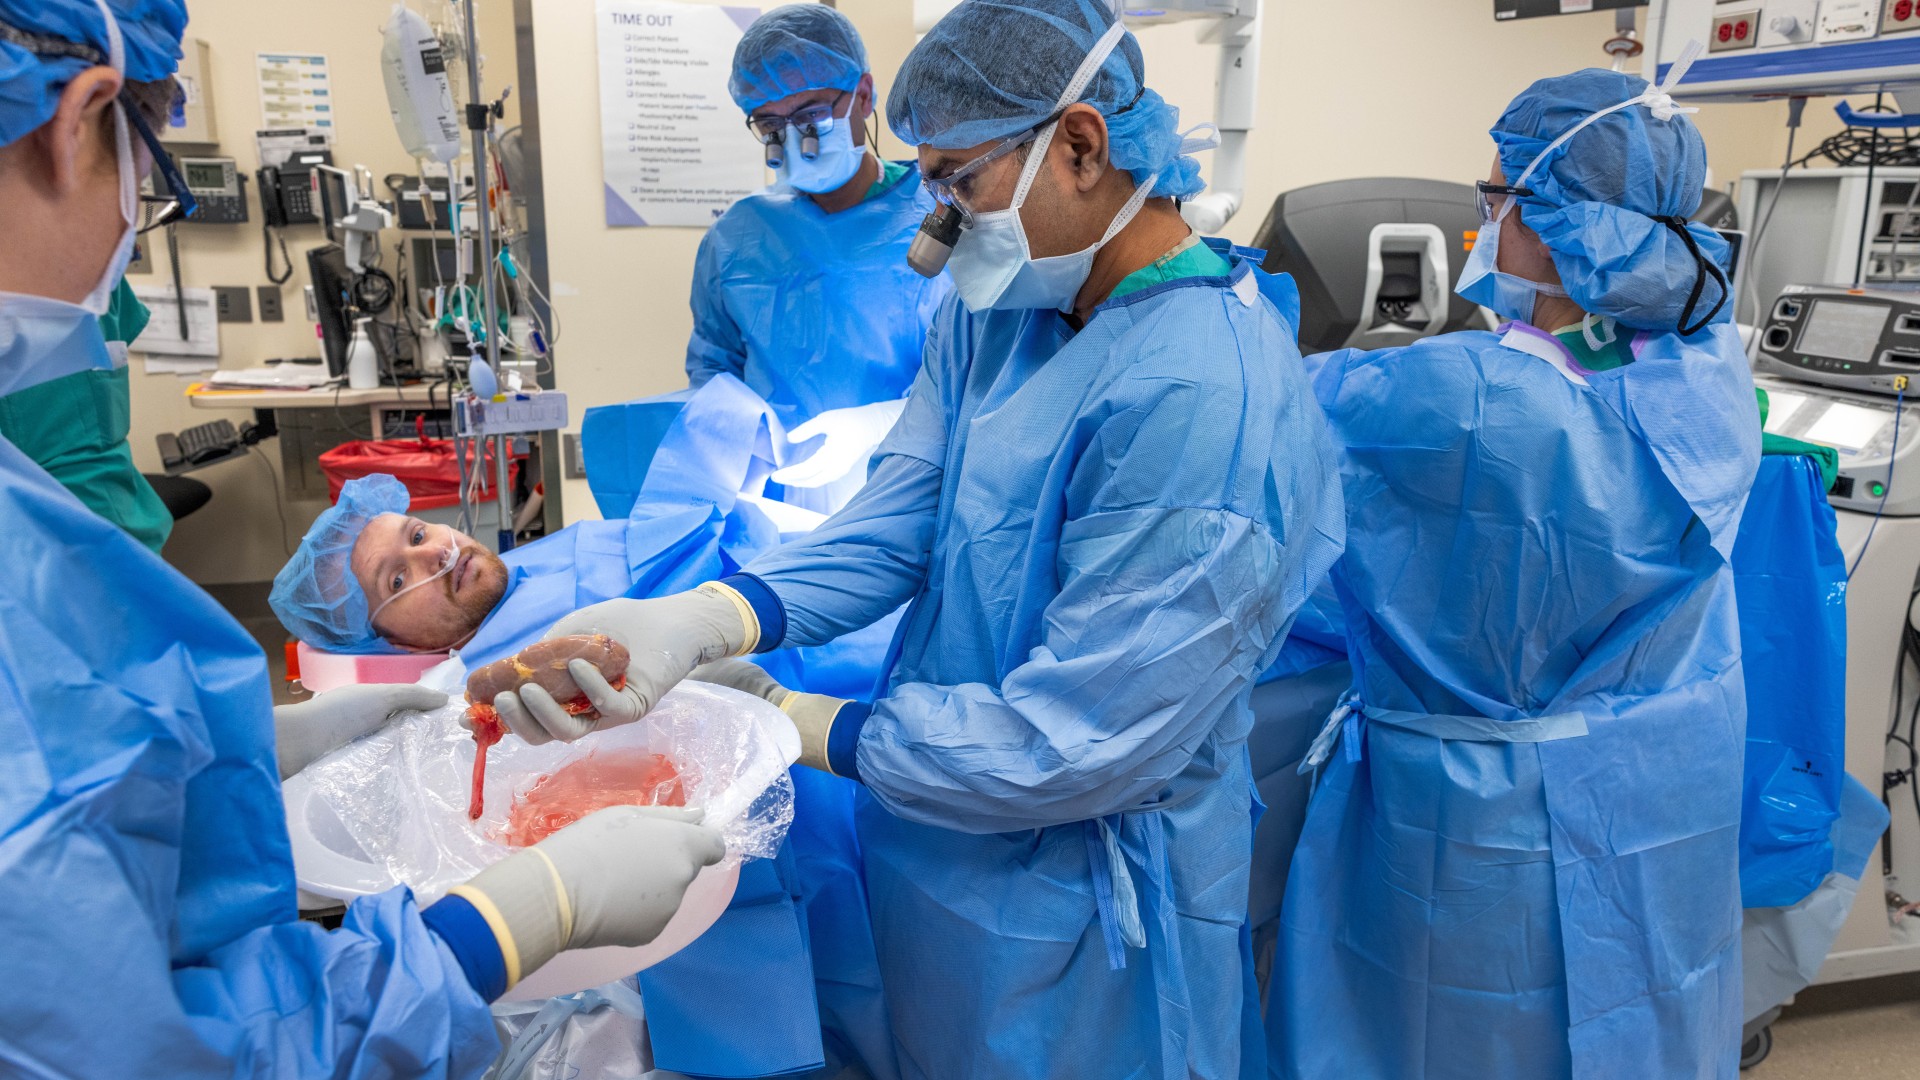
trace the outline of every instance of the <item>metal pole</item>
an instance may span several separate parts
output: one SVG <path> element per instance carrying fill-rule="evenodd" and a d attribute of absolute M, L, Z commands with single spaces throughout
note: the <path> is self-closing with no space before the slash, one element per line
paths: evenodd
<path fill-rule="evenodd" d="M 513 548 L 514 534 L 512 516 L 512 494 L 509 484 L 510 473 L 511 435 L 495 435 L 496 463 L 496 488 L 501 514 L 499 529 L 500 552 L 505 552 Z"/>
<path fill-rule="evenodd" d="M 482 97 L 476 13 L 477 0 L 465 0 L 465 30 L 470 101 L 466 110 L 468 126 L 472 133 L 472 152 L 475 175 L 476 216 L 478 220 L 480 256 L 475 262 L 482 282 L 482 319 L 487 364 L 496 376 L 500 375 L 497 305 L 493 267 L 494 255 L 490 204 L 490 163 L 487 151 L 487 130 L 490 124 L 490 112 Z M 496 495 L 499 513 L 498 550 L 504 552 L 513 548 L 513 515 L 512 496 L 506 482 L 508 474 L 507 452 L 509 445 L 506 437 L 496 437 L 498 456 L 496 464 Z"/>
<path fill-rule="evenodd" d="M 475 527 L 473 520 L 473 500 L 469 490 L 469 477 L 465 456 L 464 441 L 460 433 L 459 417 L 460 411 L 457 407 L 450 412 L 455 420 L 452 432 L 452 444 L 458 468 L 459 486 L 459 506 L 460 510 L 459 527 L 463 532 L 471 532 Z"/>

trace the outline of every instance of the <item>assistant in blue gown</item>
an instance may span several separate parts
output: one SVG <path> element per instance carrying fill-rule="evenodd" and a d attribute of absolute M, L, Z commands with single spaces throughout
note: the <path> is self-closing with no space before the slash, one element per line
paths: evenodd
<path fill-rule="evenodd" d="M 896 401 L 907 392 L 919 367 L 926 326 L 950 284 L 945 277 L 923 278 L 906 265 L 907 248 L 933 202 L 922 188 L 917 163 L 883 162 L 861 201 L 831 214 L 794 181 L 795 160 L 776 170 L 776 185 L 738 200 L 710 226 L 698 248 L 691 295 L 694 329 L 686 351 L 686 372 L 694 389 L 721 372 L 734 375 L 768 402 L 788 430 L 829 411 Z M 864 44 L 848 18 L 826 6 L 807 3 L 780 7 L 756 19 L 737 47 L 728 91 L 746 115 L 807 90 L 838 91 L 831 130 L 820 135 L 826 153 L 856 179 L 855 161 L 872 154 L 848 99 L 873 91 Z M 825 156 L 808 178 L 829 166 Z"/>
<path fill-rule="evenodd" d="M 256 642 L 206 594 L 119 528 L 98 516 L 13 445 L 0 438 L 0 517 L 6 521 L 6 557 L 0 560 L 0 952 L 0 1074 L 24 1077 L 320 1077 L 390 1075 L 477 1079 L 498 1049 L 486 1004 L 404 888 L 355 902 L 332 934 L 296 918 L 294 877 L 279 787 L 266 660 Z M 0 45 L 0 143 L 11 143 L 45 124 L 72 79 L 111 57 L 129 79 L 164 80 L 176 67 L 186 10 L 169 0 L 111 6 L 67 0 L 0 0 L 0 20 L 17 33 Z M 95 314 L 78 304 L 0 293 L 0 396 L 76 372 L 113 370 Z M 18 41 L 67 42 L 61 53 L 32 51 Z"/>
<path fill-rule="evenodd" d="M 1344 351 L 1320 359 L 1313 383 L 1340 444 L 1350 543 L 1333 576 L 1347 616 L 1354 690 L 1312 759 L 1324 763 L 1288 883 L 1269 1018 L 1278 1077 L 1450 1080 L 1643 1077 L 1732 1079 L 1736 1068 L 1741 1003 L 1738 856 L 1745 701 L 1730 554 L 1760 453 L 1752 385 L 1739 338 L 1725 311 L 1726 287 L 1702 261 L 1725 255 L 1712 231 L 1683 221 L 1698 204 L 1706 153 L 1697 131 L 1637 78 L 1592 70 L 1534 84 L 1494 127 L 1507 183 L 1528 188 L 1517 214 L 1545 243 L 1574 304 L 1597 319 L 1550 334 L 1521 322 L 1372 353 Z M 1581 364 L 1570 344 L 1591 335 L 1609 364 Z M 1557 147 L 1549 145 L 1590 116 L 1629 101 Z M 1704 279 L 1704 302 L 1688 303 L 1694 282 Z"/>

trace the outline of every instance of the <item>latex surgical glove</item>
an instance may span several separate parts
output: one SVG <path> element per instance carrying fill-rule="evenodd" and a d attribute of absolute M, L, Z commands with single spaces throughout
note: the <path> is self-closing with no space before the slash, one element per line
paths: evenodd
<path fill-rule="evenodd" d="M 759 641 L 759 624 L 748 602 L 728 586 L 712 581 L 692 590 L 657 599 L 616 599 L 585 607 L 554 624 L 546 638 L 599 633 L 613 637 L 628 649 L 630 656 L 624 687 L 616 691 L 592 663 L 580 659 L 568 663 L 569 672 L 594 710 L 574 717 L 539 686 L 530 684 L 497 696 L 492 703 L 507 728 L 531 744 L 574 741 L 593 731 L 637 721 L 654 707 L 663 695 L 700 664 L 752 651 Z"/>
<path fill-rule="evenodd" d="M 758 665 L 742 659 L 728 658 L 701 665 L 689 674 L 689 679 L 738 690 L 753 695 L 778 706 L 791 691 L 768 674 Z"/>
<path fill-rule="evenodd" d="M 447 704 L 448 695 L 416 683 L 345 685 L 302 702 L 277 706 L 273 709 L 278 767 L 283 780 L 295 774 L 320 757 L 345 744 L 386 724 L 398 713 L 437 709 Z"/>
<path fill-rule="evenodd" d="M 511 986 L 564 950 L 605 946 L 641 946 L 657 937 L 678 909 L 689 886 L 702 868 L 719 862 L 726 853 L 720 833 L 701 824 L 702 811 L 695 808 L 621 806 L 602 809 L 491 866 L 449 894 L 462 896 L 482 914 L 498 941 Z"/>
<path fill-rule="evenodd" d="M 831 774 L 827 750 L 834 721 L 841 709 L 852 703 L 847 699 L 790 690 L 769 675 L 757 665 L 740 659 L 724 659 L 697 667 L 688 678 L 753 694 L 779 707 L 793 722 L 800 735 L 802 752 L 798 763 Z"/>
<path fill-rule="evenodd" d="M 769 479 L 774 483 L 797 488 L 817 488 L 841 479 L 857 468 L 864 470 L 876 449 L 903 412 L 906 400 L 902 399 L 826 411 L 793 429 L 788 436 L 790 443 L 799 444 L 820 436 L 826 437 L 824 443 L 805 459 L 774 472 Z"/>

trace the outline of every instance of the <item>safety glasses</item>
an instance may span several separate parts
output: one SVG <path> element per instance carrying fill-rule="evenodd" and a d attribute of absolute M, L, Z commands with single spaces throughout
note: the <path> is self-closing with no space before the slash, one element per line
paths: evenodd
<path fill-rule="evenodd" d="M 972 180 L 991 164 L 1013 153 L 1021 147 L 1033 141 L 1041 130 L 1058 117 L 1050 117 L 1045 121 L 1021 133 L 1010 137 L 986 153 L 966 163 L 944 177 L 923 179 L 923 184 L 935 201 L 958 212 L 964 227 L 971 227 L 974 211 L 966 204 L 971 196 Z"/>
<path fill-rule="evenodd" d="M 850 95 L 843 91 L 834 101 L 805 107 L 790 115 L 756 114 L 745 120 L 748 130 L 760 144 L 770 146 L 780 143 L 788 126 L 799 129 L 803 137 L 810 136 L 816 137 L 833 130 L 835 125 L 845 119 L 836 115 L 842 100 Z"/>
<path fill-rule="evenodd" d="M 1483 222 L 1493 222 L 1503 210 L 1507 199 L 1511 197 L 1529 197 L 1535 194 L 1533 190 L 1525 187 L 1493 184 L 1486 181 L 1477 181 L 1476 188 L 1478 210 Z"/>
<path fill-rule="evenodd" d="M 160 142 L 124 85 L 118 96 L 118 102 L 129 125 L 138 135 L 147 148 L 154 164 L 170 195 L 140 196 L 146 220 L 136 231 L 141 234 L 176 223 L 192 216 L 199 208 L 177 168 L 171 155 Z"/>

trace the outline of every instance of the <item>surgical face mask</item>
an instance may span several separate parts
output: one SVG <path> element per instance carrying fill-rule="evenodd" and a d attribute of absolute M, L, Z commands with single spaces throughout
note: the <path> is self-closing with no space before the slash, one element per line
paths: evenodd
<path fill-rule="evenodd" d="M 1482 225 L 1455 289 L 1461 297 L 1490 309 L 1503 320 L 1531 324 L 1537 299 L 1541 295 L 1567 297 L 1567 291 L 1562 287 L 1534 281 L 1499 271 L 1497 265 L 1499 240 L 1504 219 L 1511 213 L 1517 199 L 1508 197 L 1496 218 Z"/>
<path fill-rule="evenodd" d="M 1058 121 L 1047 126 L 1030 151 L 1011 205 L 1005 210 L 973 214 L 971 227 L 961 234 L 947 267 L 962 301 L 971 311 L 1004 310 L 1071 309 L 1089 275 L 1096 254 L 1135 217 L 1153 187 L 1152 180 L 1138 186 L 1097 243 L 1067 255 L 1033 258 L 1019 212 L 1040 168 Z"/>
<path fill-rule="evenodd" d="M 785 184 L 795 190 L 810 194 L 822 194 L 840 189 L 858 172 L 865 152 L 854 145 L 851 136 L 853 124 L 844 118 L 836 118 L 832 127 L 818 134 L 816 152 L 810 157 L 802 151 L 805 138 L 798 126 L 787 126 L 782 137 L 785 154 L 779 173 Z"/>
<path fill-rule="evenodd" d="M 380 612 L 396 600 L 408 593 L 434 582 L 452 572 L 459 560 L 458 544 L 452 529 L 444 526 L 447 532 L 445 547 L 438 552 L 438 567 L 435 572 L 416 581 L 406 584 L 375 607 L 369 616 L 369 623 L 376 623 Z"/>
<path fill-rule="evenodd" d="M 119 188 L 119 205 L 122 221 L 121 233 L 115 249 L 101 275 L 80 306 L 96 317 L 106 313 L 112 297 L 130 262 L 137 229 L 138 195 L 129 124 L 124 105 L 117 100 L 113 107 L 113 115 Z M 104 0 L 96 0 L 108 29 L 110 65 L 124 78 L 126 68 L 123 38 L 113 11 Z"/>
<path fill-rule="evenodd" d="M 96 316 L 80 305 L 44 296 L 0 292 L 0 397 L 72 374 L 90 370 L 112 370 L 115 365 Z"/>

